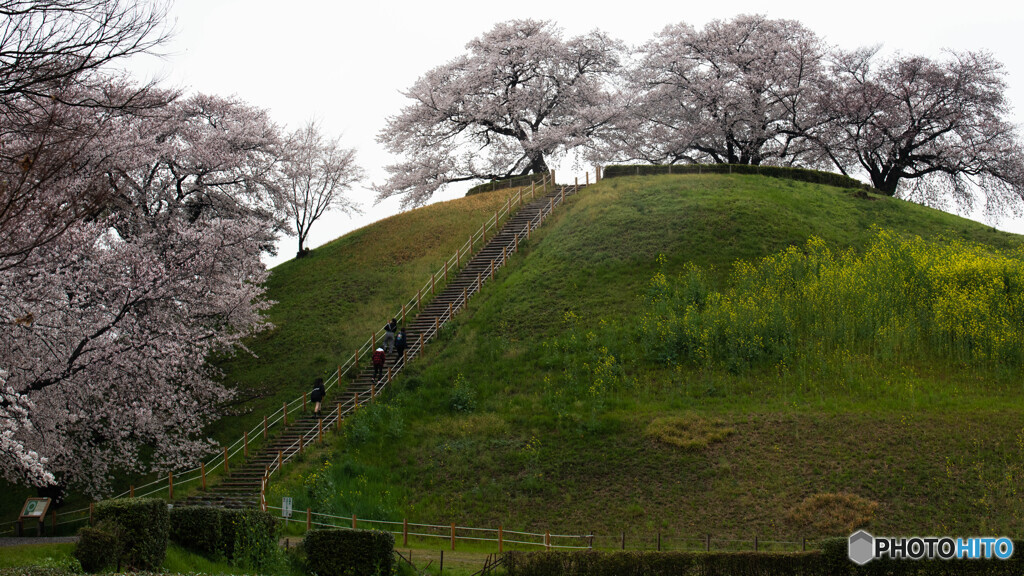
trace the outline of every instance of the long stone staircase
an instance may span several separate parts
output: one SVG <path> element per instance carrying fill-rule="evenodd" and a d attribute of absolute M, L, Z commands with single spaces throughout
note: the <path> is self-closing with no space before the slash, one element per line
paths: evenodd
<path fill-rule="evenodd" d="M 382 380 L 375 382 L 370 358 L 364 358 L 354 377 L 342 391 L 337 387 L 330 391 L 322 407 L 323 418 L 314 417 L 310 410 L 287 417 L 283 430 L 246 458 L 244 463 L 229 470 L 219 483 L 187 498 L 180 504 L 240 508 L 259 508 L 265 504 L 263 498 L 265 483 L 270 475 L 280 469 L 290 458 L 338 427 L 348 413 L 374 398 L 406 364 L 418 355 L 426 344 L 448 320 L 465 307 L 467 300 L 481 288 L 508 259 L 561 201 L 585 186 L 555 186 L 553 191 L 522 206 L 469 261 L 440 291 L 413 316 L 407 315 L 405 325 L 408 345 L 403 357 L 389 353 Z"/>

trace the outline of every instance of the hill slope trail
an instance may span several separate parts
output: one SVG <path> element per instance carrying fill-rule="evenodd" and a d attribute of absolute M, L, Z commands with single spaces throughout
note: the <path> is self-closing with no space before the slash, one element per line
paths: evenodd
<path fill-rule="evenodd" d="M 522 206 L 468 262 L 435 297 L 405 324 L 408 346 L 402 358 L 389 353 L 382 379 L 375 382 L 370 358 L 360 359 L 363 367 L 343 391 L 330 393 L 322 408 L 323 418 L 316 418 L 308 411 L 290 418 L 281 434 L 271 439 L 240 466 L 233 467 L 218 484 L 185 499 L 182 504 L 236 508 L 257 508 L 262 506 L 261 495 L 266 478 L 311 443 L 319 441 L 323 434 L 336 429 L 345 416 L 360 405 L 373 399 L 407 363 L 417 356 L 441 326 L 466 305 L 467 300 L 481 288 L 518 248 L 518 244 L 529 236 L 562 200 L 585 186 L 556 186 L 553 191 Z"/>

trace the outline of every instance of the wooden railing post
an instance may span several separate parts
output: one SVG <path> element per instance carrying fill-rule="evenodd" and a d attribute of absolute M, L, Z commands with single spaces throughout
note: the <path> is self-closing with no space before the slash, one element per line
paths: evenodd
<path fill-rule="evenodd" d="M 419 288 L 417 294 L 417 309 L 420 309 L 421 307 L 422 288 Z"/>
<path fill-rule="evenodd" d="M 589 185 L 589 172 L 586 172 L 585 175 L 585 185 Z"/>
<path fill-rule="evenodd" d="M 503 553 L 503 526 L 499 524 L 498 533 L 498 537 L 499 553 Z"/>
<path fill-rule="evenodd" d="M 265 441 L 268 437 L 268 417 L 264 414 L 263 421 L 263 438 Z"/>
<path fill-rule="evenodd" d="M 283 452 L 282 450 L 278 450 L 278 459 L 277 457 L 278 463 L 278 469 L 281 470 L 283 466 Z"/>
<path fill-rule="evenodd" d="M 130 485 L 129 495 L 132 499 L 133 498 L 135 497 L 135 492 L 134 485 Z"/>
<path fill-rule="evenodd" d="M 322 419 L 318 419 L 318 443 L 322 443 L 323 441 L 323 434 Z"/>
<path fill-rule="evenodd" d="M 433 330 L 434 332 L 434 336 L 436 337 L 438 330 L 439 326 L 438 325 L 438 319 L 435 315 L 434 320 L 434 326 Z"/>
<path fill-rule="evenodd" d="M 203 491 L 207 490 L 205 463 L 200 461 L 201 473 L 201 487 Z"/>
<path fill-rule="evenodd" d="M 435 287 L 436 273 L 433 273 L 431 277 L 431 294 L 435 294 Z"/>
<path fill-rule="evenodd" d="M 244 458 L 248 458 L 249 454 L 248 447 L 248 431 L 244 429 L 243 434 L 243 454 Z"/>
<path fill-rule="evenodd" d="M 352 516 L 352 528 L 353 530 L 357 529 L 357 518 L 355 513 L 353 513 Z"/>
<path fill-rule="evenodd" d="M 451 548 L 454 552 L 455 548 L 456 537 L 455 528 L 455 524 L 453 521 L 451 524 Z"/>
<path fill-rule="evenodd" d="M 448 316 L 448 320 L 451 320 L 452 314 L 452 304 L 450 301 L 448 304 L 447 314 Z"/>
<path fill-rule="evenodd" d="M 307 508 L 307 512 L 306 525 L 307 531 L 311 530 L 312 529 L 311 512 L 311 508 Z"/>
<path fill-rule="evenodd" d="M 227 473 L 229 472 L 228 457 L 228 449 L 225 445 L 225 447 L 223 447 L 224 467 L 224 472 Z"/>
<path fill-rule="evenodd" d="M 342 368 L 340 364 L 337 367 L 337 382 L 340 388 L 342 376 Z"/>
<path fill-rule="evenodd" d="M 284 427 L 288 425 L 287 402 L 283 403 L 283 421 Z"/>
<path fill-rule="evenodd" d="M 342 410 L 341 406 L 342 406 L 340 402 L 337 402 L 336 405 L 337 415 L 336 424 L 336 428 L 339 432 L 341 430 L 342 414 Z"/>
<path fill-rule="evenodd" d="M 407 519 L 403 518 L 403 546 L 408 546 L 408 524 Z"/>
<path fill-rule="evenodd" d="M 169 500 L 173 500 L 173 472 L 169 472 L 168 474 L 169 484 Z"/>
<path fill-rule="evenodd" d="M 371 335 L 371 345 L 370 349 L 371 351 L 375 349 L 376 347 L 376 339 L 375 341 L 376 336 L 376 332 L 372 330 Z"/>
<path fill-rule="evenodd" d="M 464 285 L 462 292 L 462 296 L 463 308 L 465 308 L 468 302 L 467 297 L 467 291 L 465 286 Z"/>
<path fill-rule="evenodd" d="M 302 411 L 305 412 L 307 411 L 307 397 L 308 393 L 304 392 L 303 395 L 303 404 Z"/>
<path fill-rule="evenodd" d="M 493 258 L 490 262 L 490 278 L 493 279 L 494 277 L 494 273 L 495 267 Z"/>

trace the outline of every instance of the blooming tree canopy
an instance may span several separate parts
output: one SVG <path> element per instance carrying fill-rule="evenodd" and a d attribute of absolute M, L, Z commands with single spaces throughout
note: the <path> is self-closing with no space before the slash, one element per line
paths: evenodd
<path fill-rule="evenodd" d="M 405 156 L 405 160 L 386 168 L 392 174 L 384 184 L 377 186 L 378 200 L 401 194 L 404 206 L 424 204 L 438 188 L 452 182 L 548 172 L 548 160 L 588 141 L 594 132 L 605 126 L 618 110 L 606 89 L 607 75 L 619 68 L 620 44 L 598 31 L 564 40 L 559 29 L 550 21 L 516 20 L 502 23 L 465 46 L 469 52 L 424 74 L 405 94 L 414 102 L 389 120 L 377 139 L 393 153 Z"/>
<path fill-rule="evenodd" d="M 774 20 L 758 15 L 743 15 L 729 21 L 714 20 L 700 30 L 684 23 L 666 27 L 655 39 L 637 50 L 639 58 L 630 71 L 626 112 L 618 118 L 616 129 L 606 133 L 601 149 L 605 155 L 661 163 L 687 163 L 778 164 L 813 163 L 818 151 L 801 137 L 800 125 L 816 124 L 813 93 L 820 84 L 824 46 L 816 34 L 794 20 Z"/>
<path fill-rule="evenodd" d="M 824 108 L 831 117 L 831 130 L 819 140 L 836 167 L 844 173 L 861 170 L 867 174 L 875 188 L 890 195 L 899 194 L 924 202 L 950 199 L 968 206 L 980 192 L 990 213 L 1019 212 L 1024 192 L 1024 155 L 1017 130 L 1007 118 L 1009 112 L 1003 66 L 992 55 L 982 52 L 950 52 L 945 60 L 903 55 L 880 59 L 875 49 L 836 53 L 830 87 L 821 94 Z"/>

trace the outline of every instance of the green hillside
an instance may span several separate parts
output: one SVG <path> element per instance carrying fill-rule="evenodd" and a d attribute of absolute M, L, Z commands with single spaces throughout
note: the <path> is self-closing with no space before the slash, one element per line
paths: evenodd
<path fill-rule="evenodd" d="M 788 538 L 840 534 L 865 521 L 881 533 L 1015 533 L 1024 527 L 1024 508 L 1015 494 L 1024 476 L 1024 419 L 1019 391 L 1020 358 L 979 361 L 922 350 L 886 349 L 873 343 L 832 350 L 805 338 L 781 360 L 736 366 L 727 362 L 703 364 L 660 358 L 643 326 L 652 316 L 650 285 L 656 274 L 680 283 L 697 267 L 707 280 L 702 290 L 732 290 L 736 261 L 755 261 L 794 246 L 803 254 L 812 235 L 839 252 L 849 248 L 862 253 L 883 231 L 938 239 L 932 246 L 979 242 L 992 251 L 1017 251 L 1022 239 L 964 219 L 894 199 L 799 182 L 755 176 L 691 175 L 608 179 L 573 198 L 436 344 L 401 377 L 386 401 L 358 413 L 330 454 L 271 486 L 272 499 L 293 495 L 296 505 L 373 519 L 407 519 L 425 522 L 604 534 L 661 532 L 682 537 Z M 275 283 L 274 297 L 285 305 L 304 296 Z"/>

